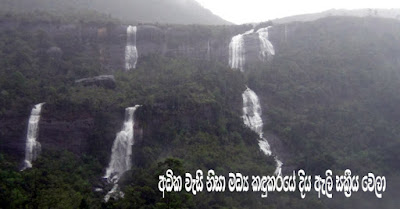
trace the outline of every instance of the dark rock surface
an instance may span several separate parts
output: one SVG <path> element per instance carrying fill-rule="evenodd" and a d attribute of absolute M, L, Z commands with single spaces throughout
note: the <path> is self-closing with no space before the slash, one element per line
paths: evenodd
<path fill-rule="evenodd" d="M 17 158 L 22 160 L 24 158 L 25 152 L 26 135 L 27 127 L 29 116 L 29 112 L 27 112 L 26 117 L 18 116 L 7 116 L 0 119 L 0 153 L 7 153 Z"/>
<path fill-rule="evenodd" d="M 252 63 L 259 62 L 261 61 L 260 52 L 260 42 L 258 33 L 254 33 L 244 36 L 245 48 L 245 52 L 246 64 Z"/>
<path fill-rule="evenodd" d="M 39 131 L 37 141 L 41 144 L 42 152 L 46 152 L 50 150 L 57 151 L 62 151 L 66 150 L 74 153 L 80 155 L 91 153 L 95 156 L 99 155 L 104 158 L 99 160 L 105 164 L 110 160 L 108 158 L 111 152 L 112 145 L 116 135 L 120 130 L 124 120 L 124 115 L 117 112 L 110 112 L 106 114 L 98 113 L 93 114 L 86 111 L 83 112 L 75 111 L 70 112 L 66 110 L 60 111 L 55 111 L 57 107 L 47 104 L 43 107 L 39 127 Z M 16 160 L 22 162 L 25 156 L 26 136 L 28 122 L 30 114 L 30 110 L 26 109 L 26 114 L 12 115 L 8 115 L 0 119 L 0 153 L 8 154 Z M 135 135 L 135 142 L 140 143 L 143 139 L 143 128 L 138 120 L 134 125 Z"/>
<path fill-rule="evenodd" d="M 88 147 L 88 139 L 94 131 L 94 122 L 93 118 L 89 117 L 85 118 L 77 118 L 74 120 L 56 120 L 43 117 L 40 122 L 39 135 L 38 140 L 41 144 L 43 150 L 49 149 L 54 150 L 68 150 L 78 154 L 82 154 L 86 152 Z"/>
<path fill-rule="evenodd" d="M 140 67 L 141 57 L 153 54 L 159 54 L 170 57 L 185 57 L 197 60 L 213 60 L 228 64 L 229 54 L 229 44 L 233 36 L 249 30 L 252 25 L 230 26 L 204 26 L 192 25 L 188 26 L 172 25 L 139 25 L 137 33 L 137 46 L 139 55 L 138 67 Z M 110 153 L 115 134 L 120 130 L 124 117 L 124 110 L 113 110 L 103 113 L 94 112 L 84 109 L 80 111 L 72 111 L 49 104 L 44 107 L 40 123 L 38 140 L 42 145 L 43 150 L 49 149 L 68 150 L 78 154 L 86 153 L 93 148 L 96 143 L 103 147 L 108 147 L 103 152 Z M 17 21 L 0 21 L 0 30 L 17 30 L 27 33 L 43 32 L 56 43 L 53 47 L 42 49 L 48 54 L 58 58 L 64 59 L 68 45 L 57 43 L 58 39 L 68 38 L 78 42 L 81 46 L 80 53 L 87 54 L 95 61 L 101 63 L 102 71 L 108 73 L 124 69 L 126 37 L 126 31 L 127 25 L 58 24 L 40 23 L 25 24 Z M 0 152 L 6 152 L 23 160 L 24 156 L 27 124 L 31 108 L 27 107 L 21 114 L 11 115 L 4 115 L 0 120 Z M 135 127 L 135 138 L 139 144 L 155 131 L 149 127 L 157 127 L 158 123 L 163 121 L 162 114 L 152 117 L 152 121 L 139 121 Z M 82 79 L 75 82 L 84 85 L 95 85 L 113 89 L 115 85 L 115 80 L 113 76 L 108 75 Z M 246 55 L 258 58 L 259 43 L 256 35 L 252 35 L 246 38 Z M 208 106 L 200 111 L 212 120 L 216 120 Z M 193 119 L 189 114 L 186 118 L 180 118 L 189 124 Z M 239 112 L 241 105 L 240 96 L 238 95 L 237 107 Z M 107 116 L 98 118 L 103 114 Z M 107 162 L 106 158 L 101 162 Z"/>
<path fill-rule="evenodd" d="M 116 87 L 114 75 L 101 75 L 96 77 L 86 78 L 80 79 L 75 81 L 76 84 L 86 86 L 97 86 L 113 89 Z"/>
<path fill-rule="evenodd" d="M 141 57 L 153 54 L 159 54 L 170 57 L 185 57 L 197 60 L 215 60 L 228 65 L 229 57 L 229 44 L 233 36 L 243 33 L 253 27 L 252 25 L 226 26 L 177 25 L 176 25 L 137 25 L 137 39 L 136 43 L 139 55 L 138 64 L 140 68 Z M 66 37 L 79 42 L 84 53 L 89 55 L 101 64 L 102 68 L 108 73 L 125 69 L 125 49 L 127 37 L 127 29 L 128 25 L 119 25 L 111 24 L 107 25 L 87 24 L 64 24 L 36 23 L 26 24 L 16 21 L 0 21 L 0 30 L 18 30 L 33 34 L 37 33 L 38 31 L 45 32 L 49 39 L 56 40 Z M 246 37 L 245 41 L 248 46 L 246 47 L 248 62 L 258 59 L 259 41 L 256 33 Z M 55 48 L 47 49 L 47 52 L 57 57 L 64 52 L 63 46 L 55 46 Z"/>

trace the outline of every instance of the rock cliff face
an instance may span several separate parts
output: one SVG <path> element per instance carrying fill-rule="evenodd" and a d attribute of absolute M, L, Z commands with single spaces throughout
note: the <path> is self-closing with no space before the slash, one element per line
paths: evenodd
<path fill-rule="evenodd" d="M 94 131 L 94 119 L 90 115 L 84 114 L 77 115 L 67 118 L 59 119 L 57 113 L 53 114 L 48 111 L 48 107 L 44 107 L 43 110 L 44 110 L 39 123 L 39 132 L 37 140 L 41 143 L 43 150 L 68 150 L 78 154 L 80 154 L 86 151 L 88 144 L 87 140 Z M 3 118 L 0 125 L 1 135 L 1 144 L 0 148 L 1 152 L 9 154 L 18 159 L 23 159 L 25 149 L 24 149 L 26 141 L 27 126 L 29 115 L 29 111 L 26 111 L 26 118 L 22 113 L 17 116 L 7 116 Z"/>
<path fill-rule="evenodd" d="M 253 26 L 247 25 L 226 27 L 228 26 L 218 26 L 210 27 L 196 26 L 174 27 L 142 25 L 138 27 L 137 44 L 138 45 L 139 57 L 155 53 L 172 57 L 177 56 L 200 60 L 216 60 L 220 62 L 228 64 L 229 58 L 229 44 L 233 36 L 244 32 Z M 245 56 L 248 57 L 249 62 L 259 61 L 258 56 L 260 44 L 257 34 L 252 34 L 245 37 L 246 52 Z"/>
<path fill-rule="evenodd" d="M 86 153 L 88 146 L 88 140 L 91 136 L 91 132 L 92 134 L 95 130 L 94 125 L 94 118 L 89 115 L 77 116 L 73 118 L 68 119 L 64 119 L 58 120 L 52 117 L 50 113 L 46 113 L 48 114 L 43 115 L 42 119 L 40 123 L 39 140 L 44 150 L 46 149 L 57 150 L 68 150 L 78 154 Z"/>
<path fill-rule="evenodd" d="M 124 120 L 124 115 L 117 111 L 112 111 L 105 115 L 101 113 L 91 113 L 83 111 L 70 111 L 66 110 L 62 112 L 56 111 L 56 107 L 48 105 L 43 108 L 40 122 L 39 123 L 39 132 L 37 140 L 40 144 L 44 153 L 51 150 L 61 151 L 66 150 L 74 153 L 80 155 L 87 153 L 91 153 L 95 155 L 99 146 L 103 148 L 102 151 L 107 152 L 111 151 L 112 144 L 116 134 Z M 5 153 L 13 157 L 17 160 L 22 160 L 25 154 L 25 148 L 27 128 L 29 113 L 30 113 L 28 108 L 25 114 L 12 115 L 6 116 L 0 120 L 0 153 Z M 139 141 L 143 140 L 143 129 L 141 123 L 137 122 L 134 127 L 135 131 L 135 139 Z M 104 163 L 109 159 L 99 159 Z M 99 156 L 109 156 L 100 154 Z"/>
<path fill-rule="evenodd" d="M 100 75 L 102 76 L 98 76 L 89 78 L 83 78 L 75 81 L 76 84 L 86 86 L 99 86 L 111 89 L 114 89 L 116 85 L 115 83 L 115 79 L 113 75 Z"/>
<path fill-rule="evenodd" d="M 261 61 L 260 56 L 260 41 L 257 33 L 252 33 L 252 34 L 244 36 L 245 47 L 245 51 L 246 63 L 251 64 L 251 63 L 255 63 Z"/>
<path fill-rule="evenodd" d="M 137 25 L 137 48 L 139 56 L 138 63 L 138 67 L 140 67 L 140 57 L 146 56 L 152 54 L 159 54 L 170 57 L 176 56 L 199 60 L 215 60 L 228 64 L 229 58 L 229 44 L 233 36 L 244 32 L 254 27 L 250 25 L 232 26 L 211 26 L 191 25 L 187 26 L 179 25 Z M 24 23 L 16 21 L 3 21 L 0 21 L 0 30 L 17 30 L 29 33 L 45 32 L 50 39 L 57 40 L 58 37 L 67 37 L 79 42 L 84 49 L 84 53 L 91 55 L 109 72 L 125 69 L 125 62 L 126 29 L 129 25 L 120 25 L 76 24 Z M 249 62 L 259 61 L 258 53 L 260 46 L 259 40 L 256 33 L 245 37 L 246 47 L 246 54 Z M 58 57 L 62 56 L 64 50 L 62 46 L 52 46 L 47 51 L 51 56 Z"/>
<path fill-rule="evenodd" d="M 18 115 L 10 115 L 3 117 L 0 121 L 0 152 L 9 154 L 12 156 L 16 157 L 16 159 L 21 159 L 21 164 L 25 154 L 26 133 L 29 115 L 29 109 L 25 117 Z"/>
<path fill-rule="evenodd" d="M 232 37 L 250 29 L 252 25 L 232 26 L 202 26 L 194 25 L 190 26 L 168 25 L 139 25 L 137 33 L 137 47 L 139 55 L 138 67 L 140 67 L 141 57 L 157 54 L 169 57 L 184 57 L 197 60 L 213 60 L 229 64 L 229 44 Z M 38 140 L 41 144 L 44 151 L 49 149 L 68 150 L 78 154 L 93 152 L 94 146 L 100 142 L 110 150 L 116 134 L 119 130 L 124 118 L 123 110 L 112 110 L 107 113 L 108 115 L 100 119 L 101 114 L 85 111 L 57 112 L 59 108 L 48 105 L 43 109 L 40 125 Z M 28 24 L 16 21 L 4 21 L 0 22 L 0 30 L 16 30 L 26 33 L 44 33 L 57 44 L 46 49 L 46 53 L 56 59 L 62 58 L 67 50 L 68 43 L 58 43 L 57 40 L 66 37 L 79 43 L 83 47 L 83 52 L 101 64 L 103 72 L 110 73 L 123 70 L 125 65 L 126 25 L 55 24 L 45 23 L 38 23 Z M 5 152 L 14 156 L 19 159 L 23 159 L 26 136 L 27 122 L 29 116 L 30 108 L 26 109 L 15 115 L 7 115 L 0 120 L 0 152 Z M 257 34 L 246 36 L 246 52 L 249 62 L 258 61 L 260 45 Z M 111 89 L 115 87 L 113 78 L 108 77 L 105 79 L 95 78 L 78 81 L 86 85 L 101 85 Z M 146 135 L 151 136 L 153 131 L 149 126 L 142 128 L 142 122 L 139 118 L 135 131 L 135 139 L 142 141 Z M 154 121 L 146 122 L 157 127 L 158 123 L 165 119 L 159 114 Z M 207 108 L 202 111 L 208 115 L 212 115 Z M 192 117 L 187 116 L 186 120 L 189 125 Z M 103 159 L 102 163 L 106 163 L 109 159 Z M 101 124 L 97 121 L 106 121 Z"/>

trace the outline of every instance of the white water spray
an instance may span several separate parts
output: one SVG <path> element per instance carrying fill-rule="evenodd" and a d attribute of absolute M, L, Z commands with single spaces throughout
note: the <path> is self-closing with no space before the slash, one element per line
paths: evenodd
<path fill-rule="evenodd" d="M 133 107 L 126 108 L 125 113 L 125 119 L 122 130 L 118 133 L 114 141 L 112 149 L 111 159 L 109 165 L 106 170 L 105 178 L 107 179 L 108 183 L 114 184 L 112 190 L 108 192 L 104 199 L 107 203 L 111 196 L 116 195 L 123 196 L 123 192 L 118 192 L 118 182 L 123 173 L 131 169 L 132 157 L 132 147 L 134 144 L 134 122 L 135 124 L 134 116 L 135 112 L 141 105 L 137 105 Z"/>
<path fill-rule="evenodd" d="M 260 138 L 264 137 L 263 136 L 263 130 L 262 132 L 263 122 L 261 116 L 262 113 L 260 104 L 257 94 L 249 88 L 248 87 L 242 95 L 243 101 L 243 111 L 244 115 L 243 116 L 244 124 L 259 135 Z"/>
<path fill-rule="evenodd" d="M 258 97 L 254 91 L 247 87 L 247 88 L 242 95 L 243 101 L 243 116 L 242 116 L 244 124 L 259 135 L 259 145 L 260 149 L 265 155 L 269 156 L 273 155 L 269 144 L 267 140 L 263 135 L 263 122 L 261 116 L 262 114 L 260 102 Z M 275 155 L 275 159 L 277 166 L 275 171 L 275 175 L 281 175 L 281 168 L 283 164 Z"/>
<path fill-rule="evenodd" d="M 243 72 L 244 71 L 245 61 L 245 51 L 244 36 L 250 34 L 254 32 L 254 28 L 242 34 L 237 35 L 233 37 L 232 37 L 231 41 L 229 45 L 229 64 L 231 68 L 234 68 L 239 69 Z"/>
<path fill-rule="evenodd" d="M 260 46 L 260 56 L 262 60 L 267 60 L 267 61 L 271 60 L 274 55 L 275 55 L 275 51 L 273 46 L 271 42 L 269 40 L 269 34 L 268 29 L 269 31 L 270 26 L 268 27 L 259 29 L 257 32 L 259 34 Z"/>
<path fill-rule="evenodd" d="M 232 37 L 229 47 L 229 64 L 232 69 L 240 69 L 243 73 L 245 67 L 246 59 L 245 55 L 246 49 L 244 38 L 247 35 L 254 34 L 254 29 L 253 29 L 241 34 Z M 275 54 L 274 46 L 272 44 L 269 40 L 269 30 L 271 26 L 259 29 L 256 33 L 257 33 L 259 38 L 260 44 L 260 59 L 263 61 L 270 61 Z"/>
<path fill-rule="evenodd" d="M 23 170 L 27 169 L 32 167 L 32 162 L 37 158 L 40 153 L 41 149 L 41 146 L 37 139 L 39 128 L 39 124 L 41 111 L 42 107 L 45 103 L 42 103 L 35 105 L 31 112 L 31 114 L 29 120 L 27 134 L 26 141 L 25 156 L 24 165 L 22 169 Z"/>
<path fill-rule="evenodd" d="M 135 69 L 136 67 L 138 57 L 138 53 L 136 45 L 136 41 L 137 27 L 135 26 L 128 26 L 127 31 L 127 44 L 125 50 L 125 67 L 127 71 L 131 69 Z"/>
<path fill-rule="evenodd" d="M 278 176 L 282 176 L 282 168 L 283 162 L 281 161 L 275 156 L 275 160 L 277 165 L 275 172 L 273 173 Z"/>

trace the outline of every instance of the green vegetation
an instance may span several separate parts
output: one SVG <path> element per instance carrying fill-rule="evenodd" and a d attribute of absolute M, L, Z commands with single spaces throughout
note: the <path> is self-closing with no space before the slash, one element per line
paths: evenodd
<path fill-rule="evenodd" d="M 85 204 L 89 204 L 95 207 L 99 207 L 99 203 L 92 192 L 92 185 L 91 183 L 102 169 L 99 163 L 94 159 L 90 157 L 84 156 L 80 158 L 68 152 L 53 152 L 47 153 L 35 162 L 35 168 L 20 172 L 15 171 L 16 165 L 11 164 L 2 157 L 0 159 L 0 208 L 81 208 Z"/>
<path fill-rule="evenodd" d="M 398 156 L 394 155 L 400 143 L 400 130 L 398 126 L 400 97 L 398 93 L 400 86 L 400 76 L 399 65 L 397 56 L 400 51 L 400 39 L 396 34 L 400 33 L 400 25 L 399 21 L 373 18 L 329 18 L 310 23 L 294 24 L 287 26 L 291 31 L 286 42 L 282 39 L 275 44 L 279 50 L 272 65 L 255 67 L 249 75 L 249 85 L 261 94 L 265 112 L 270 120 L 265 129 L 270 130 L 279 135 L 289 150 L 296 156 L 296 165 L 314 172 L 321 173 L 330 168 L 340 171 L 350 167 L 355 172 L 362 174 L 373 171 L 378 174 L 399 175 Z M 285 28 L 277 25 L 275 33 L 283 33 Z"/>
<path fill-rule="evenodd" d="M 108 72 L 99 65 L 96 57 L 90 56 L 79 38 L 67 34 L 53 38 L 43 30 L 28 34 L 22 27 L 17 30 L 7 30 L 0 33 L 1 53 L 5 55 L 1 62 L 1 88 L 5 96 L 0 107 L 4 117 L 18 115 L 24 119 L 32 104 L 45 101 L 46 107 L 42 113 L 52 120 L 59 120 L 85 114 L 95 119 L 94 130 L 86 140 L 88 144 L 86 156 L 78 156 L 67 151 L 62 153 L 44 146 L 42 155 L 34 164 L 34 168 L 23 172 L 17 172 L 18 166 L 11 158 L 3 158 L 1 169 L 6 173 L 1 180 L 1 196 L 6 200 L 1 207 L 32 208 L 72 208 L 88 206 L 92 208 L 106 207 L 115 208 L 128 208 L 133 206 L 164 208 L 168 206 L 175 208 L 214 205 L 218 207 L 229 205 L 245 205 L 249 208 L 260 206 L 261 202 L 258 193 L 241 200 L 237 194 L 226 199 L 224 194 L 217 195 L 217 200 L 205 194 L 198 198 L 192 198 L 187 194 L 172 194 L 163 199 L 157 188 L 158 175 L 168 167 L 158 162 L 170 163 L 169 158 L 179 158 L 177 170 L 184 172 L 194 172 L 199 168 L 205 172 L 209 169 L 215 169 L 217 173 L 227 176 L 228 172 L 271 174 L 275 167 L 273 159 L 265 156 L 259 151 L 256 134 L 244 126 L 240 118 L 241 94 L 245 87 L 244 78 L 240 72 L 234 72 L 225 65 L 217 62 L 192 61 L 180 58 L 167 58 L 156 55 L 141 57 L 138 68 L 130 72 L 120 70 L 115 73 L 117 87 L 113 90 L 100 87 L 84 87 L 75 84 L 73 80 Z M 94 193 L 94 186 L 101 183 L 101 175 L 109 160 L 112 141 L 122 121 L 124 108 L 137 104 L 144 105 L 137 112 L 137 119 L 144 131 L 143 139 L 134 145 L 134 169 L 123 177 L 126 198 L 106 204 L 102 203 L 103 193 Z M 62 55 L 49 53 L 48 49 L 55 45 L 62 49 Z M 11 198 L 10 188 L 14 188 L 21 198 Z M 247 204 L 253 198 L 254 204 Z M 24 125 L 20 125 L 22 133 Z M 2 133 L 1 141 L 5 140 Z"/>
<path fill-rule="evenodd" d="M 47 102 L 43 112 L 47 120 L 57 121 L 77 117 L 85 117 L 94 119 L 93 131 L 88 138 L 78 139 L 88 143 L 83 154 L 61 148 L 43 147 L 42 154 L 31 169 L 19 173 L 18 166 L 21 157 L 2 148 L 9 130 L 0 130 L 0 208 L 351 208 L 395 208 L 397 196 L 389 186 L 385 202 L 366 201 L 372 196 L 356 196 L 350 200 L 319 200 L 313 192 L 304 201 L 296 194 L 280 194 L 261 199 L 259 193 L 236 193 L 208 194 L 204 192 L 195 196 L 184 192 L 168 194 L 163 198 L 157 187 L 158 176 L 171 167 L 176 174 L 212 169 L 218 174 L 227 176 L 228 172 L 240 172 L 246 175 L 271 175 L 275 167 L 273 158 L 264 156 L 258 148 L 257 135 L 243 125 L 241 118 L 242 94 L 247 84 L 260 96 L 266 123 L 264 130 L 280 137 L 288 156 L 284 164 L 304 169 L 310 174 L 320 173 L 331 167 L 336 173 L 348 168 L 361 175 L 371 171 L 379 175 L 386 175 L 389 181 L 399 176 L 398 156 L 400 131 L 398 126 L 400 97 L 397 93 L 400 86 L 400 75 L 398 57 L 400 53 L 400 26 L 399 22 L 380 19 L 332 18 L 309 23 L 288 25 L 289 35 L 285 41 L 282 37 L 284 27 L 277 25 L 271 30 L 271 38 L 277 50 L 273 63 L 250 66 L 246 75 L 230 70 L 226 63 L 215 61 L 196 61 L 179 57 L 171 58 L 154 55 L 140 57 L 138 68 L 129 72 L 115 69 L 116 89 L 92 86 L 85 87 L 74 84 L 76 79 L 110 73 L 99 61 L 99 44 L 120 42 L 119 36 L 110 40 L 86 39 L 74 33 L 54 36 L 43 30 L 34 30 L 22 27 L 0 30 L 0 117 L 2 122 L 10 118 L 22 118 L 15 131 L 23 134 L 27 116 L 33 104 Z M 143 134 L 135 143 L 132 169 L 123 175 L 120 182 L 126 198 L 103 203 L 104 194 L 93 191 L 102 185 L 102 175 L 109 159 L 112 142 L 121 125 L 125 108 L 136 104 L 144 105 L 137 111 L 136 117 Z M 100 18 L 72 20 L 79 27 L 105 24 L 108 29 L 116 27 L 117 22 Z M 58 16 L 49 16 L 48 21 L 39 16 L 37 21 L 54 24 L 67 23 L 69 19 L 57 20 Z M 209 33 L 223 40 L 227 30 L 210 27 Z M 10 15 L 5 20 L 28 21 L 18 15 Z M 207 28 L 191 26 L 193 33 Z"/>

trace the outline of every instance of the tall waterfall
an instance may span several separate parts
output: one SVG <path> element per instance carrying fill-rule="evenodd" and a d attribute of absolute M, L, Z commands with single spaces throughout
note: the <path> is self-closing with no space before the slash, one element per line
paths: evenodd
<path fill-rule="evenodd" d="M 136 39 L 137 27 L 135 26 L 128 26 L 127 31 L 127 44 L 125 50 L 125 67 L 127 71 L 131 69 L 137 68 L 136 67 L 138 56 L 138 52 L 136 46 Z"/>
<path fill-rule="evenodd" d="M 40 153 L 41 149 L 41 146 L 37 139 L 39 128 L 39 124 L 41 111 L 42 107 L 45 103 L 42 103 L 35 105 L 31 112 L 31 114 L 29 120 L 27 134 L 26 141 L 25 156 L 24 165 L 22 169 L 23 170 L 27 169 L 32 167 L 32 163 L 37 157 Z"/>
<path fill-rule="evenodd" d="M 263 154 L 268 155 L 268 156 L 272 154 L 269 143 L 268 142 L 263 136 L 263 122 L 261 116 L 262 114 L 261 107 L 258 96 L 257 97 L 256 93 L 249 88 L 247 88 L 242 95 L 243 101 L 243 118 L 244 124 L 259 135 L 259 143 L 260 149 L 265 153 Z"/>
<path fill-rule="evenodd" d="M 254 28 L 242 34 L 237 35 L 233 37 L 232 37 L 231 41 L 229 45 L 229 64 L 231 68 L 234 68 L 239 69 L 243 72 L 244 71 L 245 59 L 245 53 L 244 36 L 250 34 L 254 32 Z"/>
<path fill-rule="evenodd" d="M 249 88 L 247 88 L 242 95 L 243 101 L 243 116 L 242 116 L 244 124 L 259 135 L 259 145 L 260 149 L 264 154 L 268 156 L 273 155 L 269 144 L 267 140 L 263 135 L 263 122 L 261 117 L 262 113 L 261 106 L 257 94 Z M 275 171 L 275 175 L 281 175 L 281 168 L 283 163 L 275 156 L 275 160 L 277 165 L 277 167 Z"/>
<path fill-rule="evenodd" d="M 123 173 L 130 169 L 131 169 L 132 147 L 134 143 L 134 116 L 135 112 L 141 105 L 137 105 L 133 107 L 126 108 L 125 113 L 125 120 L 121 131 L 117 134 L 113 144 L 111 158 L 109 165 L 106 170 L 106 173 L 104 177 L 110 183 L 114 184 L 112 190 L 108 192 L 104 199 L 107 202 L 111 196 L 116 194 L 122 196 L 124 196 L 122 192 L 117 193 L 118 191 L 118 182 Z"/>
<path fill-rule="evenodd" d="M 271 42 L 269 40 L 269 35 L 268 31 L 270 27 L 265 27 L 267 28 L 262 28 L 257 31 L 260 41 L 260 55 L 263 60 L 271 60 L 274 55 L 275 55 L 275 51 L 273 46 Z"/>

